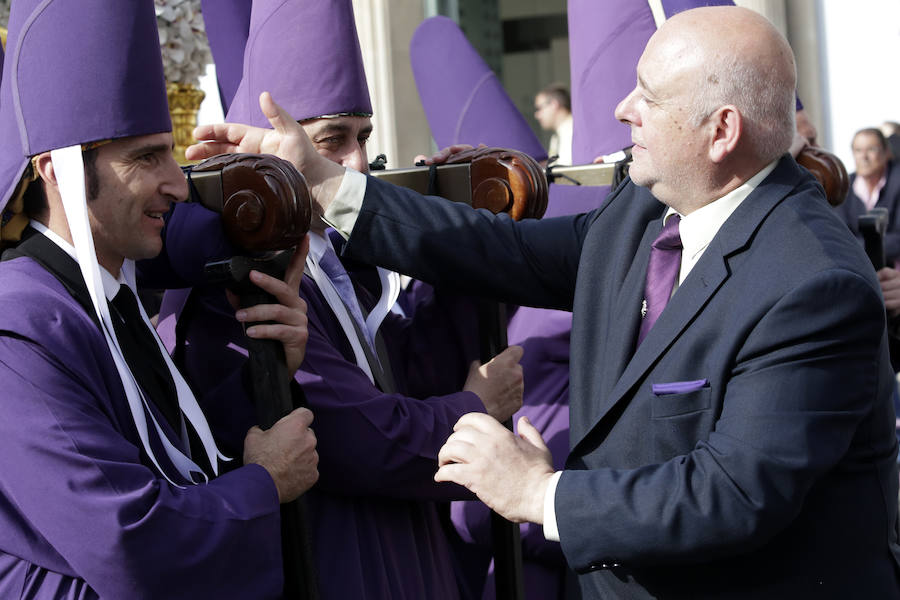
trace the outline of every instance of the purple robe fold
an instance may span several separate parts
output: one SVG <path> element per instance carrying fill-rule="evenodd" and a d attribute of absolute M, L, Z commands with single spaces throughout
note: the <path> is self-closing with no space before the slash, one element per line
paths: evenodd
<path fill-rule="evenodd" d="M 438 452 L 461 414 L 485 410 L 475 395 L 464 391 L 441 396 L 427 396 L 427 389 L 461 389 L 464 368 L 454 354 L 440 349 L 452 344 L 456 334 L 441 315 L 418 309 L 414 321 L 390 313 L 378 332 L 385 343 L 399 393 L 388 394 L 375 387 L 355 363 L 351 347 L 331 309 L 310 277 L 304 277 L 299 295 L 308 303 L 309 337 L 304 362 L 296 374 L 315 418 L 313 425 L 318 439 L 320 481 L 308 493 L 314 553 L 322 600 L 352 598 L 459 598 L 449 543 L 440 523 L 438 502 L 468 496 L 460 487 L 433 482 Z M 222 412 L 207 406 L 204 391 L 214 392 L 244 358 L 244 335 L 219 288 L 195 287 L 191 321 L 186 322 L 185 370 L 189 379 L 200 392 L 200 403 L 214 415 Z M 171 254 L 224 251 L 218 217 L 200 207 L 183 205 L 176 208 L 167 228 L 166 246 Z M 160 335 L 171 348 L 173 327 L 184 292 L 167 292 L 160 315 Z M 214 431 L 239 443 L 230 433 L 242 427 L 210 420 Z M 364 308 L 371 308 L 374 300 L 358 283 L 356 289 Z M 346 266 L 356 284 L 361 279 L 353 264 Z M 235 420 L 252 418 L 249 406 Z M 196 282 L 195 275 L 185 271 L 181 275 Z"/>
<path fill-rule="evenodd" d="M 258 464 L 239 468 L 205 484 L 176 487 L 167 483 L 144 456 L 111 355 L 97 326 L 57 280 L 34 261 L 24 257 L 0 263 L 0 379 L 5 387 L 0 397 L 0 553 L 0 597 L 57 598 L 119 598 L 278 597 L 282 583 L 278 500 L 272 479 Z M 233 385 L 228 398 L 219 398 L 222 407 L 243 394 Z M 165 453 L 156 452 L 165 464 Z"/>

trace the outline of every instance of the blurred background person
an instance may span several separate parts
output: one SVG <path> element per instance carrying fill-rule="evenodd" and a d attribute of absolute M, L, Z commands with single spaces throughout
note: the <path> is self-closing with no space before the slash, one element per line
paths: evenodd
<path fill-rule="evenodd" d="M 552 132 L 548 148 L 548 154 L 551 158 L 557 156 L 555 164 L 572 165 L 572 146 L 573 124 L 571 109 L 571 99 L 568 89 L 560 83 L 553 83 L 540 90 L 535 98 L 534 107 L 534 114 L 535 118 L 543 129 Z"/>
<path fill-rule="evenodd" d="M 852 150 L 856 171 L 850 175 L 850 190 L 844 203 L 835 209 L 858 239 L 862 241 L 858 225 L 859 216 L 876 207 L 882 207 L 888 209 L 889 219 L 885 236 L 885 258 L 888 265 L 894 266 L 900 254 L 900 220 L 897 213 L 900 196 L 900 169 L 895 161 L 891 160 L 887 141 L 883 133 L 877 128 L 865 128 L 856 132 L 852 141 Z"/>

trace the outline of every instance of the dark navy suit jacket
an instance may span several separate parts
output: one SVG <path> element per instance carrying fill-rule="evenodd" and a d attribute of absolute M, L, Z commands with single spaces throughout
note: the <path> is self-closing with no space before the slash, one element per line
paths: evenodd
<path fill-rule="evenodd" d="M 599 209 L 583 215 L 517 223 L 506 217 L 434 200 L 370 179 L 362 209 L 345 252 L 434 283 L 458 285 L 515 303 L 573 310 L 571 381 L 571 453 L 556 492 L 555 509 L 564 553 L 588 598 L 793 598 L 898 597 L 896 442 L 882 298 L 874 272 L 863 252 L 827 204 L 819 184 L 787 156 L 722 226 L 640 347 L 634 351 L 650 243 L 660 229 L 664 207 L 645 190 L 626 180 Z"/>

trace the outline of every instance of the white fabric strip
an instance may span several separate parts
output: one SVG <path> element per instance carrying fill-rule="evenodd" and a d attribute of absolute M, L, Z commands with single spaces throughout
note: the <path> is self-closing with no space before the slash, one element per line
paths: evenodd
<path fill-rule="evenodd" d="M 324 253 L 328 240 L 317 234 L 310 232 L 310 250 L 307 256 L 306 264 L 312 278 L 316 283 L 339 322 L 353 350 L 357 365 L 362 369 L 373 384 L 375 383 L 371 367 L 368 362 L 356 329 L 347 309 L 331 281 L 319 265 L 319 259 Z"/>
<path fill-rule="evenodd" d="M 657 29 L 666 21 L 665 11 L 662 5 L 662 0 L 648 0 L 648 3 L 655 21 Z"/>
<path fill-rule="evenodd" d="M 377 270 L 381 284 L 381 296 L 377 304 L 369 314 L 366 320 L 366 327 L 370 333 L 371 339 L 375 339 L 377 331 L 387 314 L 391 311 L 399 296 L 401 288 L 401 279 L 398 273 L 379 267 L 378 266 Z"/>
<path fill-rule="evenodd" d="M 233 459 L 223 455 L 218 449 L 207 421 L 192 391 L 175 365 L 161 340 L 157 334 L 141 302 L 137 302 L 138 307 L 145 325 L 151 331 L 175 384 L 179 406 L 182 414 L 192 426 L 200 439 L 214 474 L 218 475 L 218 459 L 227 462 Z M 135 265 L 133 260 L 125 260 L 122 269 L 122 275 L 137 299 L 137 291 L 135 271 Z"/>
<path fill-rule="evenodd" d="M 102 325 L 103 333 L 123 385 L 130 410 L 144 450 L 159 472 L 171 483 L 179 487 L 161 467 L 151 447 L 146 417 L 148 413 L 170 460 L 185 480 L 193 481 L 191 472 L 204 473 L 200 468 L 168 439 L 159 426 L 125 360 L 114 331 L 103 288 L 88 219 L 81 145 L 76 145 L 51 151 L 51 157 L 79 266 L 97 315 Z M 208 457 L 220 455 L 214 445 L 212 449 L 206 448 Z M 203 428 L 208 433 L 208 425 L 199 428 L 195 426 L 199 433 Z M 211 460 L 212 468 L 217 471 L 216 460 Z M 134 274 L 132 270 L 131 277 L 133 286 Z"/>

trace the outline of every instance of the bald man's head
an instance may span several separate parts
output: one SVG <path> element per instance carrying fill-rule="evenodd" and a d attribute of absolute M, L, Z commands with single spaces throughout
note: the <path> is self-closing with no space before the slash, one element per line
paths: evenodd
<path fill-rule="evenodd" d="M 787 41 L 767 19 L 752 10 L 730 6 L 700 7 L 677 14 L 667 21 L 651 39 L 648 49 L 655 44 L 670 44 L 677 48 L 691 48 L 695 102 L 691 114 L 691 123 L 697 125 L 722 105 L 733 104 L 743 116 L 744 138 L 761 161 L 769 162 L 789 150 L 794 132 L 796 73 L 793 53 Z"/>
<path fill-rule="evenodd" d="M 679 14 L 668 20 L 651 38 L 637 66 L 637 87 L 617 106 L 616 117 L 631 127 L 633 143 L 630 176 L 636 184 L 648 187 L 657 198 L 685 214 L 730 192 L 790 148 L 794 133 L 794 101 L 795 71 L 792 52 L 783 37 L 764 18 L 748 10 L 731 6 L 696 9 Z"/>

